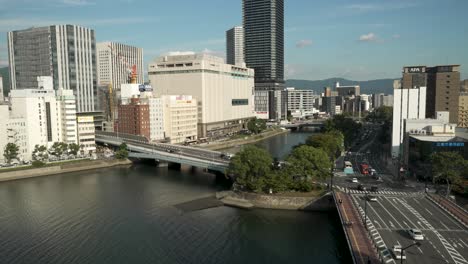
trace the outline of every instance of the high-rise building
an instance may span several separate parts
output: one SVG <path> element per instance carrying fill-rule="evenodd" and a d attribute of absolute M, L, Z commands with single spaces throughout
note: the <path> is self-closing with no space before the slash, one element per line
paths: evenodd
<path fill-rule="evenodd" d="M 392 144 L 391 151 L 393 157 L 399 157 L 402 152 L 400 146 L 403 142 L 404 134 L 404 120 L 409 119 L 425 119 L 426 107 L 426 87 L 422 86 L 415 86 L 415 88 L 405 89 L 406 88 L 398 89 L 394 90 L 393 116 L 392 135 Z"/>
<path fill-rule="evenodd" d="M 448 111 L 450 114 L 450 123 L 458 123 L 458 108 L 460 88 L 460 65 L 444 65 L 442 66 L 429 67 L 426 69 L 428 78 L 427 83 L 426 115 L 427 118 L 435 118 L 435 113 L 439 111 Z"/>
<path fill-rule="evenodd" d="M 247 67 L 255 69 L 255 91 L 284 91 L 284 85 L 284 0 L 243 0 L 243 13 L 244 45 L 245 59 Z M 262 112 L 266 105 L 268 106 L 268 111 L 269 119 L 285 119 L 286 115 L 281 106 L 285 105 L 281 101 L 286 95 L 276 92 L 270 92 L 268 98 L 268 103 L 263 105 L 259 100 L 264 100 L 264 93 L 255 94 L 255 107 L 256 112 Z"/>
<path fill-rule="evenodd" d="M 468 79 L 462 81 L 460 86 L 461 92 L 468 92 Z"/>
<path fill-rule="evenodd" d="M 375 109 L 380 107 L 384 104 L 382 103 L 384 95 L 383 93 L 379 93 L 377 94 L 373 94 L 372 97 L 372 107 Z"/>
<path fill-rule="evenodd" d="M 54 91 L 62 88 L 67 90 L 72 89 L 77 101 L 77 108 L 78 112 L 89 112 L 94 111 L 97 80 L 96 63 L 96 52 L 95 35 L 94 30 L 74 25 L 53 25 L 48 26 L 8 32 L 9 65 L 11 88 L 12 90 L 23 89 L 29 89 L 38 87 L 37 76 L 52 76 Z"/>
<path fill-rule="evenodd" d="M 227 64 L 237 65 L 240 66 L 244 66 L 245 61 L 244 56 L 244 30 L 242 26 L 237 26 L 226 31 L 226 52 Z"/>
<path fill-rule="evenodd" d="M 95 134 L 94 117 L 91 113 L 79 113 L 76 120 L 77 124 L 78 138 L 78 144 L 83 152 L 84 155 L 89 155 L 96 152 Z"/>
<path fill-rule="evenodd" d="M 121 84 L 129 83 L 129 76 L 130 72 L 135 64 L 137 77 L 136 82 L 141 84 L 144 83 L 143 64 L 143 49 L 128 45 L 112 42 L 101 42 L 97 44 L 97 82 L 99 86 L 105 86 L 112 84 L 113 88 L 117 90 L 119 89 Z"/>
<path fill-rule="evenodd" d="M 149 77 L 151 85 L 155 88 L 153 92 L 155 97 L 160 97 L 164 95 L 192 95 L 198 104 L 198 138 L 206 137 L 213 138 L 223 136 L 229 133 L 241 130 L 246 124 L 248 120 L 254 117 L 253 109 L 254 71 L 248 68 L 227 64 L 221 58 L 204 54 L 178 55 L 160 57 L 153 63 L 149 64 Z"/>
<path fill-rule="evenodd" d="M 315 101 L 319 96 L 315 94 L 316 93 L 312 90 L 300 90 L 293 88 L 287 88 L 288 102 L 288 111 L 313 111 L 315 106 Z"/>
<path fill-rule="evenodd" d="M 459 127 L 468 128 L 468 92 L 461 92 L 459 96 L 459 102 L 458 121 L 458 125 Z"/>
<path fill-rule="evenodd" d="M 435 118 L 435 113 L 439 111 L 450 111 L 450 123 L 457 123 L 458 119 L 458 98 L 460 90 L 460 65 L 443 65 L 441 66 L 428 67 L 424 66 L 412 66 L 403 68 L 402 89 L 409 89 L 417 87 L 427 87 L 426 102 L 426 118 Z"/>
<path fill-rule="evenodd" d="M 335 87 L 336 90 L 338 94 L 338 96 L 345 96 L 343 97 L 349 96 L 359 96 L 360 94 L 360 86 L 358 85 L 344 86 L 340 86 L 339 82 L 336 82 Z"/>
<path fill-rule="evenodd" d="M 384 95 L 382 98 L 382 105 L 385 106 L 392 107 L 394 102 L 394 100 L 393 95 Z"/>

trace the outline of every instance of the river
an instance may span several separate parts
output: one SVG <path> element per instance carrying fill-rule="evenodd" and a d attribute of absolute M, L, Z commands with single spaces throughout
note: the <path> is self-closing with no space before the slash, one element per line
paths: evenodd
<path fill-rule="evenodd" d="M 81 263 L 295 263 L 350 263 L 349 252 L 336 213 L 328 213 L 264 210 L 242 210 L 226 207 L 221 207 L 191 212 L 182 212 L 173 205 L 211 195 L 224 188 L 213 176 L 198 170 L 182 167 L 180 171 L 140 164 L 129 168 L 114 168 L 13 181 L 0 183 L 0 263 L 10 264 L 21 263 Z M 284 157 L 291 147 L 304 141 L 308 133 L 291 133 L 266 140 L 257 144 L 265 147 L 277 157 Z"/>

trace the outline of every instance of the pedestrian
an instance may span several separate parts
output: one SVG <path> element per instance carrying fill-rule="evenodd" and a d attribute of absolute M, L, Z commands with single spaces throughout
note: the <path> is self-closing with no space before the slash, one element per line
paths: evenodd
<path fill-rule="evenodd" d="M 339 203 L 342 204 L 342 199 L 339 199 Z"/>

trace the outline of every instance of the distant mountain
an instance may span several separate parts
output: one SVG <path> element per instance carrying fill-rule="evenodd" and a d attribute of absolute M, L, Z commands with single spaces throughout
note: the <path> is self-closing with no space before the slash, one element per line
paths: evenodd
<path fill-rule="evenodd" d="M 8 67 L 2 67 L 4 68 L 0 68 L 0 76 L 4 77 L 3 78 L 3 91 L 4 95 L 7 95 L 10 90 L 10 80 L 8 71 Z"/>
<path fill-rule="evenodd" d="M 393 83 L 394 79 L 383 79 L 364 81 L 354 81 L 341 78 L 329 78 L 331 79 L 319 80 L 298 80 L 292 79 L 286 81 L 286 87 L 294 87 L 298 89 L 307 89 L 314 90 L 318 94 L 322 93 L 324 87 L 334 87 L 336 82 L 339 82 L 341 86 L 350 85 L 360 85 L 361 89 L 361 94 L 371 94 L 380 93 L 389 94 L 393 94 Z"/>

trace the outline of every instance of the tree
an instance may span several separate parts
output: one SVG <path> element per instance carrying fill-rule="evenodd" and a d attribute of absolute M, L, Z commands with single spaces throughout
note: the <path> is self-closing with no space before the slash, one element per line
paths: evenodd
<path fill-rule="evenodd" d="M 8 164 L 9 163 L 13 160 L 18 158 L 19 152 L 19 147 L 14 143 L 9 143 L 5 146 L 4 150 L 4 154 L 3 155 Z"/>
<path fill-rule="evenodd" d="M 361 127 L 361 124 L 357 123 L 352 118 L 342 114 L 340 115 L 336 115 L 332 118 L 327 120 L 326 121 L 324 125 L 324 131 L 326 132 L 330 132 L 336 130 L 340 131 L 344 136 L 344 140 L 345 146 L 349 146 L 354 138 L 357 136 Z"/>
<path fill-rule="evenodd" d="M 273 177 L 272 165 L 273 159 L 267 151 L 258 147 L 249 145 L 247 146 L 232 158 L 229 166 L 228 173 L 234 175 L 236 178 L 236 182 L 252 191 L 258 191 L 256 192 L 264 191 L 267 186 L 266 182 L 270 179 L 270 182 Z"/>
<path fill-rule="evenodd" d="M 434 183 L 446 182 L 447 186 L 446 196 L 449 196 L 451 190 L 451 186 L 461 181 L 462 177 L 461 176 L 466 170 L 468 168 L 467 163 L 464 159 L 459 153 L 455 152 L 438 152 L 431 155 L 431 160 L 433 179 Z"/>
<path fill-rule="evenodd" d="M 393 107 L 386 106 L 382 106 L 377 108 L 367 116 L 366 115 L 366 119 L 367 121 L 376 122 L 387 122 L 391 123 L 392 122 L 393 114 Z"/>
<path fill-rule="evenodd" d="M 75 156 L 77 155 L 80 149 L 80 146 L 79 145 L 75 143 L 72 143 L 68 145 L 68 147 L 70 154 L 71 154 Z"/>
<path fill-rule="evenodd" d="M 63 142 L 54 142 L 52 146 L 50 147 L 49 152 L 52 155 L 60 158 L 68 149 L 68 144 L 67 144 Z"/>
<path fill-rule="evenodd" d="M 329 174 L 331 166 L 331 163 L 327 154 L 324 150 L 306 145 L 302 145 L 294 149 L 291 153 L 286 160 L 286 170 L 291 176 L 296 178 L 298 177 L 302 180 L 309 180 L 314 179 L 319 180 L 323 180 L 327 178 Z"/>
<path fill-rule="evenodd" d="M 247 124 L 247 129 L 253 133 L 257 134 L 261 132 L 266 129 L 266 121 L 261 119 L 253 118 Z"/>
<path fill-rule="evenodd" d="M 43 145 L 35 145 L 34 152 L 33 150 L 32 157 L 34 161 L 38 161 L 43 162 L 48 159 L 48 156 L 47 147 Z"/>
<path fill-rule="evenodd" d="M 315 134 L 306 139 L 306 145 L 321 149 L 325 151 L 328 157 L 332 160 L 339 156 L 343 149 L 344 143 L 344 137 L 342 133 L 333 129 L 332 131 L 325 133 L 319 134 Z"/>
<path fill-rule="evenodd" d="M 119 147 L 119 148 L 115 153 L 115 157 L 122 160 L 128 158 L 128 152 L 127 145 L 126 143 L 122 143 Z"/>

